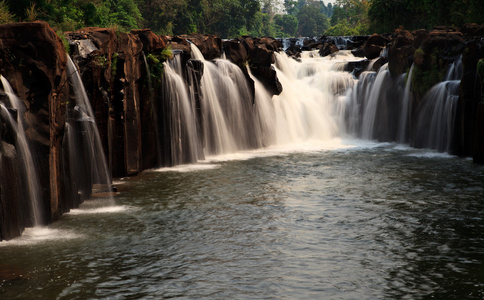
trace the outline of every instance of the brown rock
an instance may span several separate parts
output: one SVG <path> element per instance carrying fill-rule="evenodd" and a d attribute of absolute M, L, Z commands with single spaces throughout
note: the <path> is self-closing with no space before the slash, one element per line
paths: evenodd
<path fill-rule="evenodd" d="M 394 75 L 399 75 L 406 72 L 410 67 L 412 63 L 412 60 L 415 49 L 413 45 L 414 43 L 414 38 L 413 34 L 405 30 L 397 30 L 397 36 L 388 44 L 389 50 L 388 55 L 389 65 L 388 65 L 390 72 Z"/>
<path fill-rule="evenodd" d="M 226 58 L 235 64 L 236 64 L 240 67 L 243 67 L 247 62 L 249 57 L 246 49 L 239 40 L 230 40 L 228 41 L 224 41 L 223 43 L 223 47 L 225 51 Z"/>
<path fill-rule="evenodd" d="M 141 153 L 142 149 L 141 142 L 140 100 L 138 86 L 138 81 L 141 77 L 140 70 L 140 56 L 143 46 L 140 40 L 134 35 L 127 33 L 121 33 L 119 36 L 119 45 L 117 50 L 118 56 L 118 64 L 116 72 L 116 79 L 121 80 L 123 84 L 122 88 L 124 92 L 123 104 L 124 118 L 124 134 L 125 138 L 124 145 L 126 175 L 133 175 L 142 171 L 141 166 Z M 113 147 L 119 147 L 119 145 L 113 145 Z"/>
<path fill-rule="evenodd" d="M 168 40 L 165 36 L 159 36 L 155 34 L 149 29 L 139 29 L 137 30 L 133 30 L 132 29 L 131 34 L 138 37 L 139 39 L 143 44 L 143 49 L 146 53 L 153 52 L 158 52 L 165 48 L 167 44 Z"/>
<path fill-rule="evenodd" d="M 13 23 L 0 26 L 0 73 L 6 77 L 19 97 L 24 103 L 27 109 L 24 116 L 26 123 L 26 134 L 33 146 L 34 160 L 41 162 L 38 166 L 39 175 L 44 192 L 42 196 L 42 208 L 45 212 L 43 221 L 47 222 L 58 217 L 62 211 L 63 199 L 61 176 L 61 144 L 63 136 L 65 120 L 65 109 L 69 88 L 67 82 L 66 65 L 67 59 L 63 43 L 46 22 L 34 22 L 32 23 Z M 29 224 L 28 220 L 21 220 L 20 227 Z"/>
<path fill-rule="evenodd" d="M 206 60 L 212 60 L 221 57 L 222 41 L 219 37 L 212 35 L 192 34 L 187 35 L 183 35 L 179 37 L 186 39 L 196 45 L 203 55 Z"/>
<path fill-rule="evenodd" d="M 338 47 L 333 43 L 325 43 L 322 48 L 321 48 L 319 52 L 320 56 L 326 56 L 335 53 L 339 51 Z"/>

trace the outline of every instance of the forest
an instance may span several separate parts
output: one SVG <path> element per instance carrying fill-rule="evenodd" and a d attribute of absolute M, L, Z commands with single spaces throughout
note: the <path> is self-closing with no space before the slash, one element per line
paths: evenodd
<path fill-rule="evenodd" d="M 140 28 L 150 28 L 157 34 L 173 35 L 196 32 L 217 35 L 223 38 L 230 38 L 244 35 L 282 37 L 335 35 L 365 35 L 375 33 L 393 32 L 397 28 L 411 29 L 430 28 L 437 25 L 446 26 L 460 26 L 465 23 L 484 23 L 484 1 L 477 0 L 336 0 L 334 4 L 311 0 L 140 0 L 0 0 L 0 23 L 42 20 L 46 21 L 58 31 L 69 31 L 91 26 L 115 28 L 124 31 Z"/>

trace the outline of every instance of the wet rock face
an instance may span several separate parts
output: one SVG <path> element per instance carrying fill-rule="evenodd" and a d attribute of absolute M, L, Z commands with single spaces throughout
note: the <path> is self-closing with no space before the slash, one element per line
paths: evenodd
<path fill-rule="evenodd" d="M 136 35 L 143 45 L 143 49 L 144 53 L 159 52 L 166 48 L 167 42 L 168 44 L 168 39 L 164 36 L 159 36 L 155 34 L 149 29 L 141 29 L 137 30 L 132 30 L 131 32 L 135 37 Z"/>
<path fill-rule="evenodd" d="M 238 40 L 231 40 L 227 41 L 223 41 L 223 47 L 225 51 L 226 57 L 227 59 L 231 61 L 235 64 L 239 66 L 244 66 L 247 62 L 249 58 L 248 53 L 244 45 Z"/>
<path fill-rule="evenodd" d="M 484 42 L 479 38 L 468 41 L 462 54 L 463 72 L 460 87 L 459 103 L 458 105 L 455 128 L 455 137 L 454 142 L 455 154 L 463 156 L 473 156 L 476 162 L 480 163 L 484 163 L 484 144 L 481 138 L 484 134 L 484 111 L 482 104 L 484 100 L 481 95 L 482 91 L 482 77 L 480 77 L 477 70 L 480 59 L 484 58 Z"/>
<path fill-rule="evenodd" d="M 253 75 L 258 78 L 271 94 L 278 95 L 282 92 L 282 86 L 279 81 L 275 70 L 272 66 L 275 61 L 274 51 L 282 51 L 282 43 L 276 39 L 265 37 L 267 38 L 254 38 L 245 36 L 229 41 L 224 41 L 223 45 L 224 47 L 227 59 L 239 66 L 246 75 L 248 81 L 252 90 L 253 83 L 247 72 L 247 67 L 248 65 Z"/>
<path fill-rule="evenodd" d="M 14 23 L 0 26 L 0 72 L 10 83 L 15 92 L 26 107 L 26 111 L 24 115 L 26 136 L 32 147 L 33 158 L 43 189 L 41 208 L 44 220 L 48 222 L 59 217 L 63 199 L 63 187 L 61 183 L 61 146 L 65 123 L 65 108 L 68 101 L 69 87 L 67 80 L 66 67 L 67 59 L 62 41 L 45 21 L 32 23 Z M 4 209 L 4 224 L 0 229 L 4 238 L 10 238 L 30 223 L 25 217 L 17 217 L 15 205 L 21 211 L 29 210 L 24 203 L 14 203 L 15 199 L 16 180 L 11 179 L 17 177 L 10 166 L 17 165 L 14 151 L 5 146 L 0 150 L 3 160 L 2 169 L 4 180 L 8 185 L 3 184 L 1 205 Z M 6 213 L 11 210 L 15 213 Z"/>
<path fill-rule="evenodd" d="M 212 35 L 193 34 L 178 36 L 196 45 L 203 55 L 206 60 L 212 60 L 221 57 L 222 51 L 222 41 L 219 37 Z"/>
<path fill-rule="evenodd" d="M 388 66 L 390 71 L 393 75 L 399 75 L 405 73 L 410 67 L 413 62 L 412 58 L 415 51 L 414 42 L 415 38 L 413 34 L 407 31 L 403 30 L 398 30 L 396 36 L 388 45 L 389 50 L 388 57 L 389 62 Z"/>
<path fill-rule="evenodd" d="M 338 47 L 333 43 L 328 42 L 323 45 L 319 52 L 320 56 L 324 56 L 323 57 L 337 52 L 339 51 Z"/>
<path fill-rule="evenodd" d="M 379 57 L 381 52 L 386 46 L 388 42 L 388 40 L 384 37 L 382 35 L 374 34 L 367 40 L 364 46 L 365 56 L 369 59 L 373 59 Z"/>
<path fill-rule="evenodd" d="M 85 57 L 81 55 L 80 47 L 74 48 L 74 59 L 78 64 L 84 85 L 94 111 L 99 131 L 107 159 L 113 175 L 118 177 L 137 174 L 142 170 L 141 121 L 140 96 L 138 82 L 141 76 L 142 53 L 143 49 L 155 51 L 161 51 L 166 45 L 164 38 L 154 35 L 150 30 L 138 30 L 133 33 L 116 33 L 113 29 L 93 28 L 84 28 L 74 32 L 67 33 L 67 38 L 75 45 L 92 42 L 97 48 Z"/>
<path fill-rule="evenodd" d="M 118 55 L 118 59 L 115 79 L 123 82 L 122 89 L 124 93 L 123 103 L 124 121 L 125 150 L 125 165 L 126 175 L 133 175 L 142 171 L 141 167 L 142 163 L 141 161 L 142 157 L 141 135 L 140 100 L 138 85 L 138 81 L 141 77 L 140 71 L 141 69 L 141 62 L 140 57 L 143 45 L 137 37 L 131 34 L 120 33 L 119 44 L 117 51 Z"/>
<path fill-rule="evenodd" d="M 20 235 L 25 225 L 24 219 L 26 219 L 24 207 L 29 204 L 25 203 L 20 203 L 20 183 L 21 181 L 19 173 L 18 159 L 15 147 L 11 144 L 0 142 L 0 162 L 1 166 L 0 175 L 0 240 L 7 240 Z"/>

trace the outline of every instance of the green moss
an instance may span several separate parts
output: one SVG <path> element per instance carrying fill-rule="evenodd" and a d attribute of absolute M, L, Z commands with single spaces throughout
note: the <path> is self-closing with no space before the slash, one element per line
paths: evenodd
<path fill-rule="evenodd" d="M 484 59 L 480 59 L 477 64 L 477 67 L 476 72 L 482 83 L 483 80 L 484 82 Z"/>
<path fill-rule="evenodd" d="M 481 90 L 482 92 L 482 90 L 484 86 L 484 59 L 480 59 L 477 64 L 476 72 L 479 82 L 480 80 L 481 86 Z M 484 102 L 484 93 L 481 92 L 481 96 L 481 101 Z"/>
<path fill-rule="evenodd" d="M 427 91 L 444 78 L 445 74 L 445 68 L 441 67 L 441 62 L 438 55 L 438 50 L 436 50 L 426 59 L 429 59 L 429 63 L 428 63 L 426 68 L 422 65 L 415 65 L 412 76 L 412 89 L 419 94 L 423 96 Z M 425 55 L 422 49 L 417 49 L 415 53 L 415 59 L 420 55 Z"/>
<path fill-rule="evenodd" d="M 164 70 L 164 66 L 163 63 L 168 59 L 172 57 L 172 52 L 170 48 L 165 48 L 159 53 L 152 53 L 148 54 L 147 58 L 147 62 L 149 67 L 151 76 L 154 81 L 160 82 L 163 75 Z"/>
<path fill-rule="evenodd" d="M 108 59 L 103 55 L 99 55 L 94 58 L 93 61 L 95 65 L 101 68 L 106 68 L 107 66 Z"/>
<path fill-rule="evenodd" d="M 423 49 L 419 48 L 417 49 L 416 49 L 414 53 L 414 57 L 415 59 L 420 58 L 422 58 L 423 59 L 425 55 L 425 53 Z"/>
<path fill-rule="evenodd" d="M 117 69 L 118 53 L 114 53 L 112 56 L 111 63 L 111 72 L 113 79 L 116 75 L 117 71 Z"/>
<path fill-rule="evenodd" d="M 56 34 L 61 38 L 65 50 L 68 55 L 71 55 L 71 49 L 70 44 L 65 35 L 61 32 Z"/>

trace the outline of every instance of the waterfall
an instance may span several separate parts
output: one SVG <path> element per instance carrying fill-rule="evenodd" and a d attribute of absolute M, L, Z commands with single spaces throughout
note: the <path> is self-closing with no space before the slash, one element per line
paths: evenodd
<path fill-rule="evenodd" d="M 361 134 L 362 138 L 367 139 L 375 139 L 375 124 L 380 125 L 376 120 L 377 118 L 377 111 L 381 102 L 385 99 L 386 95 L 385 96 L 386 89 L 383 88 L 387 85 L 387 80 L 389 77 L 388 65 L 386 64 L 381 67 L 374 80 L 369 88 L 370 92 L 368 96 L 364 98 L 365 102 L 363 112 Z M 362 95 L 358 95 L 359 98 Z"/>
<path fill-rule="evenodd" d="M 176 55 L 169 63 L 164 63 L 165 72 L 163 77 L 164 97 L 163 107 L 161 109 L 164 113 L 164 125 L 165 131 L 164 136 L 170 143 L 170 148 L 166 152 L 166 160 L 173 165 L 191 163 L 195 163 L 198 159 L 199 148 L 198 138 L 194 108 L 189 96 L 187 87 L 183 79 L 180 56 Z"/>
<path fill-rule="evenodd" d="M 341 72 L 340 66 L 348 61 L 360 61 L 362 58 L 356 58 L 347 51 L 342 51 L 333 57 L 319 58 L 316 52 L 303 55 L 301 64 L 282 53 L 275 53 L 275 70 L 278 78 L 284 88 L 281 94 L 271 97 L 260 82 L 251 73 L 248 67 L 247 72 L 255 87 L 255 95 L 250 94 L 246 76 L 237 66 L 225 60 L 206 61 L 197 47 L 191 44 L 192 58 L 203 62 L 203 76 L 201 80 L 201 107 L 203 118 L 203 134 L 205 141 L 205 152 L 209 155 L 219 154 L 274 145 L 281 145 L 312 141 L 326 141 L 340 136 L 343 124 L 342 111 L 344 111 L 344 97 L 346 90 L 356 82 L 352 74 Z"/>
<path fill-rule="evenodd" d="M 457 60 L 456 60 L 451 64 L 449 66 L 445 76 L 444 81 L 462 80 L 461 79 L 463 75 L 463 71 L 462 56 L 461 54 Z"/>
<path fill-rule="evenodd" d="M 273 97 L 276 120 L 276 142 L 280 144 L 305 141 L 310 139 L 322 141 L 334 138 L 340 135 L 343 121 L 340 117 L 340 111 L 343 104 L 340 97 L 354 82 L 353 76 L 349 73 L 337 71 L 337 66 L 342 62 L 356 59 L 352 56 L 343 53 L 332 59 L 327 57 L 323 58 L 307 55 L 303 56 L 300 63 L 291 59 L 284 54 L 276 53 L 276 67 L 277 75 L 283 87 L 283 92 L 279 95 Z"/>
<path fill-rule="evenodd" d="M 30 147 L 25 134 L 25 130 L 23 125 L 25 110 L 23 103 L 15 94 L 8 81 L 2 75 L 0 78 L 5 93 L 9 102 L 9 106 L 17 112 L 17 121 L 13 118 L 7 108 L 4 104 L 0 104 L 1 114 L 2 118 L 6 121 L 13 131 L 15 135 L 17 152 L 19 156 L 19 166 L 21 166 L 20 172 L 27 190 L 26 193 L 29 199 L 32 221 L 32 226 L 38 226 L 43 223 L 42 216 L 42 191 L 37 171 L 34 162 Z"/>
<path fill-rule="evenodd" d="M 401 112 L 399 124 L 398 139 L 398 143 L 406 143 L 408 140 L 408 127 L 410 123 L 411 112 L 412 110 L 412 93 L 411 88 L 412 78 L 414 67 L 413 63 L 408 73 L 407 80 L 401 106 Z"/>
<path fill-rule="evenodd" d="M 416 132 L 413 146 L 427 148 L 435 149 L 442 152 L 449 152 L 451 149 L 451 145 L 454 125 L 457 105 L 459 96 L 459 91 L 460 81 L 445 81 L 436 85 L 424 96 L 418 115 L 415 127 Z"/>
<path fill-rule="evenodd" d="M 449 65 L 443 82 L 438 83 L 433 87 L 427 93 L 422 100 L 418 113 L 415 128 L 415 138 L 413 146 L 435 149 L 442 152 L 447 152 L 451 151 L 451 147 L 454 130 L 455 119 L 459 95 L 460 81 L 463 75 L 462 56 Z"/>
<path fill-rule="evenodd" d="M 203 118 L 203 135 L 205 139 L 206 154 L 211 155 L 226 153 L 231 153 L 236 151 L 253 149 L 268 145 L 268 141 L 271 140 L 268 126 L 275 126 L 265 123 L 268 117 L 271 98 L 266 96 L 262 84 L 254 82 L 256 86 L 254 95 L 252 95 L 246 76 L 238 66 L 226 60 L 218 59 L 212 62 L 206 61 L 197 47 L 192 44 L 192 58 L 203 62 L 204 68 L 201 84 L 202 97 L 201 106 Z"/>
<path fill-rule="evenodd" d="M 364 71 L 360 76 L 360 78 L 354 86 L 347 91 L 346 96 L 346 103 L 345 107 L 344 116 L 346 127 L 346 133 L 354 136 L 361 137 L 361 133 L 362 117 L 364 110 L 364 105 L 366 101 L 370 96 L 372 89 L 373 82 L 375 81 L 376 73 L 374 72 Z"/>
<path fill-rule="evenodd" d="M 169 105 L 165 110 L 171 112 L 167 115 L 172 158 L 174 164 L 194 162 L 207 155 L 216 155 L 270 146 L 329 140 L 347 135 L 365 139 L 373 139 L 405 143 L 415 138 L 409 128 L 414 128 L 423 122 L 412 124 L 413 114 L 411 88 L 413 65 L 409 71 L 406 85 L 402 76 L 393 79 L 386 63 L 378 72 L 363 71 L 357 80 L 352 73 L 344 71 L 348 62 L 360 62 L 362 58 L 356 58 L 348 51 L 341 51 L 332 56 L 320 57 L 316 51 L 303 52 L 300 60 L 296 61 L 283 53 L 275 53 L 274 69 L 283 88 L 280 95 L 271 96 L 247 66 L 245 74 L 235 65 L 225 59 L 206 61 L 198 48 L 191 43 L 192 60 L 187 64 L 200 66 L 199 74 L 204 74 L 197 79 L 185 74 L 179 58 L 175 58 L 165 64 L 165 88 Z M 461 67 L 457 61 L 449 74 L 460 74 Z M 248 79 L 254 82 L 255 92 L 251 94 Z M 424 102 L 431 102 L 434 96 L 429 95 Z M 198 85 L 193 80 L 199 80 L 199 90 L 194 91 Z M 421 106 L 420 113 L 424 110 L 429 111 Z M 188 78 L 188 86 L 184 78 Z"/>
<path fill-rule="evenodd" d="M 68 57 L 67 69 L 69 73 L 75 96 L 75 102 L 67 112 L 68 126 L 69 154 L 68 152 L 70 162 L 76 161 L 77 169 L 77 178 L 84 182 L 81 186 L 81 193 L 84 198 L 89 198 L 91 194 L 91 185 L 96 184 L 105 192 L 111 192 L 111 176 L 106 161 L 94 114 L 82 82 L 77 68 L 70 57 Z M 77 129 L 80 130 L 80 137 L 75 136 Z"/>

